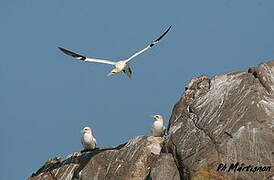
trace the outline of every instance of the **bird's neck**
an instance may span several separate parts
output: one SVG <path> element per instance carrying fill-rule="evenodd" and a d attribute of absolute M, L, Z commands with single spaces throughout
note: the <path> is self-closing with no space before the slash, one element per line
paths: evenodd
<path fill-rule="evenodd" d="M 160 120 L 160 119 L 155 122 L 157 122 L 163 124 L 163 120 Z"/>
<path fill-rule="evenodd" d="M 84 136 L 87 137 L 91 137 L 93 135 L 90 133 L 84 133 L 83 137 Z"/>

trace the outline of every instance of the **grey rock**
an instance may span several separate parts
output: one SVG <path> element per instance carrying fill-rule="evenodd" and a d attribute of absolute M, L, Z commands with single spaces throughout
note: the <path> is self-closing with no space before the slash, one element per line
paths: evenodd
<path fill-rule="evenodd" d="M 164 139 L 160 137 L 143 136 L 139 136 L 134 138 L 127 143 L 116 147 L 103 148 L 81 153 L 74 153 L 64 160 L 60 162 L 47 163 L 42 167 L 34 174 L 28 180 L 57 180 L 67 180 L 74 179 L 72 180 L 111 179 L 145 179 L 148 175 L 150 171 L 150 167 L 153 162 L 157 160 L 157 157 L 159 157 Z"/>
<path fill-rule="evenodd" d="M 49 160 L 35 173 L 28 180 L 66 180 L 70 179 L 77 180 L 106 179 L 153 179 L 157 180 L 166 179 L 191 179 L 196 180 L 223 179 L 274 179 L 274 128 L 274 61 L 270 61 L 251 68 L 246 72 L 227 73 L 210 78 L 206 75 L 194 78 L 191 80 L 181 98 L 174 106 L 167 130 L 168 134 L 165 138 L 146 136 L 136 137 L 126 143 L 116 147 L 102 148 L 87 152 L 77 152 L 70 155 L 65 159 L 55 158 Z M 229 165 L 239 163 L 238 167 L 247 165 L 271 167 L 270 171 L 257 172 L 243 171 L 228 171 Z M 223 171 L 217 171 L 218 165 L 226 163 L 227 169 Z"/>
<path fill-rule="evenodd" d="M 175 104 L 172 115 L 169 121 L 168 138 L 166 148 L 176 156 L 177 161 L 182 178 L 189 179 L 266 179 L 270 177 L 273 172 L 273 166 L 274 158 L 273 154 L 274 144 L 274 136 L 273 132 L 274 122 L 274 60 L 249 69 L 250 73 L 242 72 L 228 73 L 211 78 L 203 76 L 192 79 L 181 99 Z M 258 166 L 272 166 L 271 172 L 237 172 L 217 171 L 217 168 L 220 163 L 225 163 L 228 167 L 232 163 L 237 163 Z"/>
<path fill-rule="evenodd" d="M 150 174 L 148 179 L 155 180 L 180 180 L 180 175 L 175 162 L 171 153 L 162 153 L 158 159 L 152 164 Z"/>
<path fill-rule="evenodd" d="M 262 63 L 256 67 L 250 67 L 248 71 L 248 72 L 253 74 L 255 78 L 259 78 L 258 79 L 262 85 L 263 86 L 265 87 L 269 94 L 273 96 L 274 94 L 274 71 L 273 69 L 274 65 L 274 61 L 268 61 L 270 62 Z"/>

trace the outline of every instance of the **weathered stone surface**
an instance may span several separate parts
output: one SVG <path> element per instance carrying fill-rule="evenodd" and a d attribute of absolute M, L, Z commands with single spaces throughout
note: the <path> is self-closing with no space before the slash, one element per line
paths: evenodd
<path fill-rule="evenodd" d="M 100 179 L 145 179 L 148 175 L 150 171 L 150 167 L 153 162 L 156 161 L 161 151 L 162 145 L 164 139 L 160 137 L 140 136 L 141 137 L 136 137 L 127 143 L 117 147 L 112 148 L 108 148 L 98 149 L 93 151 L 81 153 L 75 153 L 71 155 L 63 161 L 54 161 L 50 160 L 34 174 L 28 180 L 54 180 L 58 179 L 62 180 L 81 179 L 79 180 Z"/>
<path fill-rule="evenodd" d="M 258 79 L 261 83 L 266 89 L 268 91 L 269 95 L 274 95 L 274 68 L 273 70 L 274 65 L 274 61 L 268 61 L 270 62 L 262 63 L 256 67 L 250 67 L 248 71 L 249 72 L 253 74 L 255 78 L 259 78 Z"/>
<path fill-rule="evenodd" d="M 40 180 L 72 179 L 76 180 L 105 179 L 153 179 L 157 180 L 166 179 L 170 180 L 181 179 L 206 180 L 211 179 L 236 179 L 241 180 L 256 179 L 274 179 L 274 128 L 274 60 L 249 68 L 248 72 L 237 72 L 218 75 L 212 78 L 205 76 L 196 77 L 191 80 L 181 98 L 175 105 L 168 126 L 168 136 L 164 138 L 147 136 L 137 137 L 122 145 L 115 147 L 105 148 L 83 153 L 78 152 L 71 155 L 63 161 L 59 158 L 53 158 L 46 162 L 29 180 Z M 232 170 L 228 173 L 229 165 L 239 163 L 238 167 L 251 165 L 256 166 L 270 166 L 271 170 L 262 172 L 236 171 Z M 216 171 L 220 163 L 226 164 L 227 168 L 223 171 Z"/>
<path fill-rule="evenodd" d="M 178 164 L 181 166 L 180 171 L 184 178 L 199 179 L 265 179 L 269 178 L 273 175 L 274 149 L 274 136 L 273 132 L 274 122 L 274 61 L 263 63 L 257 67 L 249 69 L 251 73 L 241 72 L 229 73 L 216 76 L 212 78 L 205 76 L 194 78 L 189 84 L 186 91 L 174 107 L 169 123 L 167 148 L 177 157 Z M 226 163 L 228 167 L 232 163 L 238 163 L 247 165 L 262 166 L 272 166 L 270 172 L 227 172 L 228 168 L 224 171 L 216 171 L 219 164 Z"/>
<path fill-rule="evenodd" d="M 152 165 L 149 177 L 148 179 L 157 180 L 180 180 L 180 175 L 175 162 L 173 158 L 172 154 L 168 153 L 162 153 L 158 159 Z"/>

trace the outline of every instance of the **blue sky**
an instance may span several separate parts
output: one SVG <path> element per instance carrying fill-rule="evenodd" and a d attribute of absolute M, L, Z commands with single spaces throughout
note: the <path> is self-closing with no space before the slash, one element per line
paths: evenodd
<path fill-rule="evenodd" d="M 274 54 L 274 1 L 268 0 L 199 0 L 149 1 L 141 0 L 132 2 L 119 0 L 113 1 L 61 0 L 57 1 L 51 0 L 44 1 L 30 0 L 2 0 L 0 8 L 0 46 L 1 50 L 0 73 L 1 90 L 0 99 L 0 115 L 1 119 L 0 134 L 2 162 L 0 166 L 1 171 L 0 178 L 12 180 L 25 179 L 49 158 L 56 156 L 64 157 L 69 154 L 81 150 L 80 139 L 81 135 L 80 130 L 85 126 L 92 126 L 99 147 L 117 145 L 126 141 L 135 136 L 149 135 L 152 122 L 150 115 L 157 113 L 164 115 L 166 125 L 173 106 L 179 98 L 189 80 L 193 77 L 206 74 L 211 77 L 217 74 L 234 71 L 247 71 L 249 66 L 253 66 L 263 61 L 273 60 Z M 122 74 L 111 77 L 106 76 L 112 67 L 107 65 L 80 62 L 61 53 L 56 47 L 61 46 L 87 56 L 117 60 L 125 58 L 144 47 L 162 33 L 170 25 L 174 25 L 170 31 L 157 46 L 133 60 L 131 64 L 133 75 L 131 80 Z"/>

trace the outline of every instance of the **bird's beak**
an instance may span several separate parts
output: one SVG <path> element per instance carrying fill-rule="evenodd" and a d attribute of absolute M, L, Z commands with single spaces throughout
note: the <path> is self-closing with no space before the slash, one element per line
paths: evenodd
<path fill-rule="evenodd" d="M 152 118 L 155 119 L 155 115 L 151 115 Z"/>
<path fill-rule="evenodd" d="M 113 75 L 113 73 L 111 72 L 106 75 L 109 76 Z"/>
<path fill-rule="evenodd" d="M 81 130 L 80 133 L 84 133 L 84 130 Z"/>

